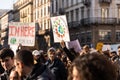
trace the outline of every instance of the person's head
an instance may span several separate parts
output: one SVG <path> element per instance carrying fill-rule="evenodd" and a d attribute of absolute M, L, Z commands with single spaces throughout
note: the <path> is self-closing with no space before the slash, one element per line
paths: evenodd
<path fill-rule="evenodd" d="M 20 50 L 16 55 L 15 59 L 15 63 L 16 69 L 18 72 L 20 76 L 24 76 L 28 74 L 30 71 L 31 70 L 32 70 L 34 63 L 34 61 L 33 56 L 31 51 L 27 50 Z"/>
<path fill-rule="evenodd" d="M 51 47 L 52 48 L 49 48 L 47 52 L 48 56 L 48 57 L 52 62 L 54 60 L 56 52 L 55 48 Z"/>
<path fill-rule="evenodd" d="M 83 48 L 83 49 L 85 52 L 89 52 L 89 46 L 88 45 L 84 45 Z"/>
<path fill-rule="evenodd" d="M 106 51 L 103 51 L 103 55 L 104 55 L 108 58 L 110 58 L 110 53 L 107 49 Z"/>
<path fill-rule="evenodd" d="M 38 60 L 41 54 L 40 53 L 38 50 L 34 50 L 32 53 L 33 55 L 35 60 Z"/>
<path fill-rule="evenodd" d="M 14 70 L 12 70 L 9 77 L 9 80 L 20 80 L 20 78 L 18 72 Z"/>
<path fill-rule="evenodd" d="M 116 80 L 117 76 L 117 72 L 116 67 L 113 63 L 112 65 L 112 62 L 106 58 L 107 57 L 101 54 L 93 53 L 91 54 L 87 54 L 77 57 L 73 62 L 71 66 L 71 68 L 69 72 L 70 73 L 69 76 L 68 80 Z"/>
<path fill-rule="evenodd" d="M 120 57 L 120 46 L 118 46 L 118 54 Z"/>
<path fill-rule="evenodd" d="M 117 55 L 117 52 L 116 51 L 112 51 L 111 53 L 110 51 L 110 56 L 112 57 Z"/>
<path fill-rule="evenodd" d="M 2 67 L 6 70 L 10 70 L 14 65 L 14 53 L 11 49 L 7 48 L 5 48 L 1 50 L 0 53 L 0 59 Z"/>

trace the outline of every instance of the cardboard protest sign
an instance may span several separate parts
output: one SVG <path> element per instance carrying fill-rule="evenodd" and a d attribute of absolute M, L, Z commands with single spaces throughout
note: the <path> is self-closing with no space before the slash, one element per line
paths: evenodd
<path fill-rule="evenodd" d="M 98 42 L 96 48 L 97 51 L 101 51 L 102 53 L 102 48 L 104 44 L 102 42 Z"/>
<path fill-rule="evenodd" d="M 78 39 L 73 41 L 67 42 L 66 41 L 66 45 L 68 49 L 75 48 L 73 49 L 77 52 L 80 52 L 81 51 L 81 47 L 79 42 Z"/>
<path fill-rule="evenodd" d="M 107 50 L 111 51 L 111 45 L 103 45 L 102 50 L 103 51 L 107 51 Z"/>
<path fill-rule="evenodd" d="M 17 22 L 16 22 L 9 23 L 9 27 L 8 25 L 9 31 L 8 36 L 9 36 L 8 40 L 8 44 L 12 45 L 16 45 L 21 44 L 24 46 L 34 46 L 35 44 L 35 23 L 25 23 Z"/>
<path fill-rule="evenodd" d="M 61 42 L 63 39 L 65 42 L 68 41 L 66 42 L 70 41 L 69 32 L 67 23 L 66 16 L 64 15 L 61 16 L 51 17 L 51 20 L 53 32 L 54 38 L 54 42 Z"/>
<path fill-rule="evenodd" d="M 114 51 L 116 51 L 118 54 L 118 47 L 120 44 L 112 44 L 111 47 L 111 52 Z"/>

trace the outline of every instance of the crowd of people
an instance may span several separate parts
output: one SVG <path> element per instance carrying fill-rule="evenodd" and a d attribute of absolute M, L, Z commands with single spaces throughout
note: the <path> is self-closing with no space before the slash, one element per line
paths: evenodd
<path fill-rule="evenodd" d="M 4 48 L 0 50 L 0 80 L 120 80 L 120 46 L 118 46 L 118 53 L 115 51 L 109 52 L 111 51 L 107 50 L 102 52 L 96 51 L 98 50 L 92 51 L 88 45 L 86 45 L 82 47 L 82 51 L 78 52 L 75 52 L 74 49 L 68 49 L 65 44 L 63 40 L 60 44 L 61 46 L 61 48 L 57 49 L 53 47 L 50 47 L 46 52 L 42 50 L 36 50 L 30 51 L 32 50 L 22 49 L 20 48 L 16 51 L 16 55 L 10 48 Z"/>

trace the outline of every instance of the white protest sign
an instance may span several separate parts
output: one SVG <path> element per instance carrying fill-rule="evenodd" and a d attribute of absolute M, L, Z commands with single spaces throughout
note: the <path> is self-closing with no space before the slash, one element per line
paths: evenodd
<path fill-rule="evenodd" d="M 81 47 L 79 42 L 78 39 L 73 41 L 67 42 L 66 41 L 66 45 L 68 49 L 75 48 L 73 49 L 77 52 L 80 52 L 81 51 Z"/>
<path fill-rule="evenodd" d="M 61 16 L 51 17 L 51 20 L 53 32 L 54 38 L 54 42 L 61 42 L 63 40 L 66 42 L 70 41 L 69 32 L 67 23 L 66 16 L 64 15 Z"/>
<path fill-rule="evenodd" d="M 110 52 L 111 48 L 111 45 L 103 45 L 102 50 L 103 51 L 105 51 L 109 50 Z"/>
<path fill-rule="evenodd" d="M 120 44 L 112 44 L 111 47 L 111 52 L 114 51 L 116 51 L 118 54 L 118 47 Z"/>
<path fill-rule="evenodd" d="M 9 31 L 8 38 L 9 36 L 8 40 L 8 44 L 12 45 L 16 45 L 21 44 L 24 46 L 34 46 L 35 44 L 35 23 L 26 23 L 16 22 L 12 22 L 11 24 L 10 22 L 8 28 L 9 26 Z"/>

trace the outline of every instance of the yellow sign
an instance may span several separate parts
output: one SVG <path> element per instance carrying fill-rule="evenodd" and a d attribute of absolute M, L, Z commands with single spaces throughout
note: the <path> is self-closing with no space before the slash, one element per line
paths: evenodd
<path fill-rule="evenodd" d="M 102 42 L 98 42 L 96 48 L 97 51 L 102 51 L 103 43 Z"/>

